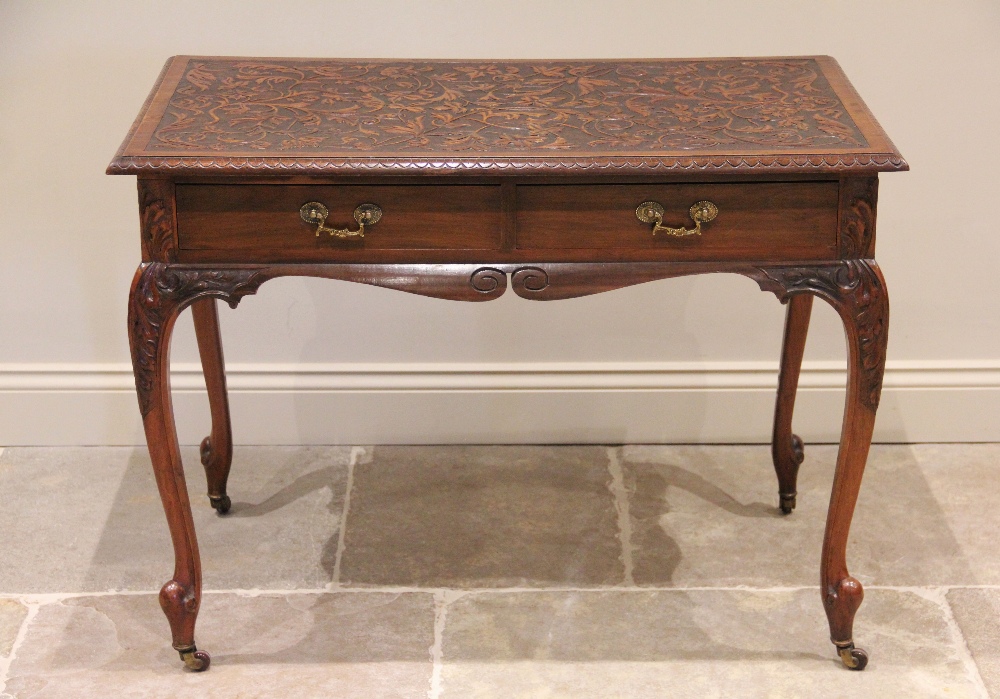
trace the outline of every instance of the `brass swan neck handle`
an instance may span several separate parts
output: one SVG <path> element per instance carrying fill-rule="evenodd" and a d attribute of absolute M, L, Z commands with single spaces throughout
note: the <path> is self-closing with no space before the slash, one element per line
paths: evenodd
<path fill-rule="evenodd" d="M 690 217 L 695 223 L 695 227 L 691 229 L 682 227 L 674 228 L 662 225 L 665 208 L 660 204 L 653 201 L 647 201 L 640 204 L 636 209 L 636 217 L 644 223 L 653 223 L 652 232 L 654 236 L 658 233 L 663 233 L 670 236 L 679 237 L 694 235 L 701 235 L 702 229 L 702 223 L 706 223 L 715 219 L 719 211 L 718 207 L 712 202 L 703 200 L 696 203 L 690 207 L 689 212 Z"/>
<path fill-rule="evenodd" d="M 365 232 L 365 226 L 374 226 L 381 218 L 383 213 L 380 207 L 374 204 L 368 203 L 361 204 L 354 210 L 353 215 L 360 227 L 353 231 L 347 228 L 339 229 L 326 226 L 325 223 L 329 215 L 328 207 L 319 202 L 308 202 L 300 207 L 299 214 L 303 221 L 317 225 L 316 232 L 317 237 L 324 233 L 340 238 L 350 238 L 355 237 L 364 238 Z"/>

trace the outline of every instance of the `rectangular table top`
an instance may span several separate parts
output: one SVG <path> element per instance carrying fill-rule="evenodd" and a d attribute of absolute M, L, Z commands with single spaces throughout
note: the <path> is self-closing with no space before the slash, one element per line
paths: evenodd
<path fill-rule="evenodd" d="M 249 175 L 427 174 L 544 175 L 711 173 L 866 173 L 909 169 L 905 161 L 867 109 L 834 59 L 826 56 L 769 58 L 583 60 L 391 60 L 199 57 L 179 56 L 169 59 L 125 142 L 108 168 L 108 174 Z"/>

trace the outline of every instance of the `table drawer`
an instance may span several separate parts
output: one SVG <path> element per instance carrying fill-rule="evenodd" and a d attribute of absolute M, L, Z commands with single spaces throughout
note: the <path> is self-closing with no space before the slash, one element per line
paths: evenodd
<path fill-rule="evenodd" d="M 502 238 L 500 185 L 224 185 L 178 184 L 176 190 L 178 240 L 181 251 L 220 251 L 219 258 L 234 259 L 246 257 L 261 261 L 349 261 L 363 258 L 371 251 L 410 250 L 497 250 Z M 377 223 L 365 226 L 365 236 L 337 237 L 325 231 L 317 236 L 317 224 L 304 221 L 299 210 L 305 202 L 321 202 L 330 213 L 324 224 L 329 228 L 356 231 L 359 227 L 352 212 L 361 204 L 376 204 L 383 212 Z"/>
<path fill-rule="evenodd" d="M 517 188 L 516 244 L 519 251 L 537 250 L 541 252 L 558 250 L 615 249 L 622 258 L 697 260 L 740 259 L 799 260 L 836 258 L 837 254 L 838 182 L 816 182 L 720 184 L 583 185 L 525 185 Z M 646 201 L 658 202 L 664 209 L 662 225 L 676 228 L 695 229 L 689 210 L 697 201 L 711 201 L 719 210 L 712 221 L 702 224 L 701 235 L 672 236 L 662 231 L 653 235 L 653 224 L 638 220 L 635 209 Z"/>

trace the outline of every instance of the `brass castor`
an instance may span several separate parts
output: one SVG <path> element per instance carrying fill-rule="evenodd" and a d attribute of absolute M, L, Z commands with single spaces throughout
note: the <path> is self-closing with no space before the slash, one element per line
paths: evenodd
<path fill-rule="evenodd" d="M 786 515 L 790 514 L 796 508 L 796 492 L 790 493 L 780 493 L 780 508 L 782 513 Z"/>
<path fill-rule="evenodd" d="M 231 507 L 231 498 L 227 495 L 220 496 L 209 496 L 211 505 L 221 516 L 228 513 Z"/>
<path fill-rule="evenodd" d="M 195 646 L 191 646 L 190 648 L 178 651 L 182 660 L 187 668 L 195 672 L 202 672 L 207 670 L 210 666 L 211 660 L 210 656 L 207 652 L 197 650 Z"/>
<path fill-rule="evenodd" d="M 860 671 L 864 670 L 868 662 L 868 654 L 862 649 L 856 648 L 852 641 L 845 644 L 837 644 L 838 652 L 842 662 L 849 670 Z"/>

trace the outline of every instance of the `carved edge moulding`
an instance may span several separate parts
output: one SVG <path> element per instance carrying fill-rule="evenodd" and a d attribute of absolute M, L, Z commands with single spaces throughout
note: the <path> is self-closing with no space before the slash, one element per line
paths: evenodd
<path fill-rule="evenodd" d="M 844 154 L 840 155 L 769 155 L 733 157 L 588 157 L 579 159 L 557 158 L 491 158 L 432 160 L 421 158 L 331 158 L 229 157 L 205 158 L 121 156 L 107 168 L 107 174 L 139 175 L 149 173 L 167 173 L 191 176 L 217 174 L 298 175 L 375 174 L 432 175 L 478 172 L 483 174 L 554 175 L 565 174 L 610 173 L 629 175 L 684 173 L 788 174 L 793 172 L 832 173 L 884 171 L 905 171 L 910 168 L 904 159 L 890 154 Z"/>

